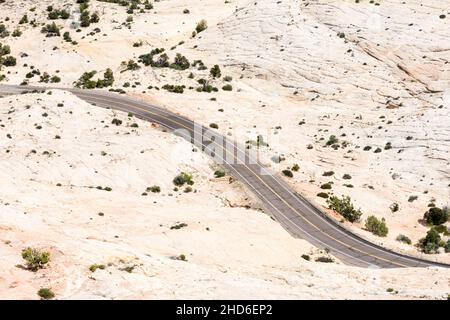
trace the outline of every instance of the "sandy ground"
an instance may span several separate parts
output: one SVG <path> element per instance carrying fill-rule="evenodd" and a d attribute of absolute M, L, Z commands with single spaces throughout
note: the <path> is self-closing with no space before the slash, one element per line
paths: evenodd
<path fill-rule="evenodd" d="M 0 253 L 2 264 L 0 271 L 0 299 L 37 299 L 36 291 L 42 287 L 52 288 L 58 299 L 248 298 L 404 299 L 446 299 L 449 292 L 449 270 L 434 268 L 427 269 L 369 270 L 344 266 L 337 261 L 333 263 L 314 262 L 315 258 L 327 255 L 302 240 L 294 239 L 267 215 L 258 210 L 258 205 L 239 183 L 229 181 L 228 177 L 218 179 L 213 176 L 215 165 L 200 152 L 192 152 L 192 147 L 185 141 L 126 114 L 88 105 L 68 93 L 55 90 L 52 94 L 42 93 L 0 98 L 0 127 L 1 145 L 0 168 L 2 185 L 0 200 Z M 22 268 L 21 250 L 29 246 L 49 251 L 52 259 L 47 267 L 35 273 Z M 182 171 L 192 173 L 195 181 L 192 192 L 173 191 L 172 178 Z M 146 187 L 160 185 L 161 192 L 142 195 Z M 103 264 L 107 269 L 91 272 L 88 268 L 94 264 Z M 111 125 L 113 119 L 123 120 L 120 126 Z M 95 186 L 110 187 L 112 191 L 98 190 Z M 303 254 L 311 255 L 311 262 L 301 258 Z M 187 261 L 176 260 L 183 253 Z M 178 229 L 172 228 L 182 223 L 187 225 Z"/>

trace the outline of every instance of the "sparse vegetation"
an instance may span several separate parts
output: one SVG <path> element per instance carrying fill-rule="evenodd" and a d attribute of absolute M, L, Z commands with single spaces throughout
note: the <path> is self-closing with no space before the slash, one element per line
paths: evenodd
<path fill-rule="evenodd" d="M 424 220 L 428 223 L 426 224 L 435 225 L 440 225 L 448 221 L 450 212 L 450 208 L 446 207 L 442 208 L 443 209 L 436 207 L 431 207 L 424 215 Z"/>
<path fill-rule="evenodd" d="M 220 178 L 225 176 L 226 175 L 225 171 L 221 170 L 216 170 L 214 173 L 214 175 L 216 178 Z"/>
<path fill-rule="evenodd" d="M 173 179 L 173 181 L 174 185 L 179 187 L 185 185 L 183 184 L 193 185 L 194 183 L 193 179 L 192 174 L 182 172 Z"/>
<path fill-rule="evenodd" d="M 94 264 L 90 266 L 89 269 L 91 272 L 95 272 L 98 269 L 102 270 L 106 269 L 106 266 L 102 264 Z"/>
<path fill-rule="evenodd" d="M 49 300 L 54 298 L 56 296 L 50 288 L 41 288 L 37 293 L 40 298 L 44 300 Z"/>
<path fill-rule="evenodd" d="M 423 252 L 428 254 L 437 253 L 441 239 L 441 238 L 438 232 L 433 228 L 431 228 L 423 239 L 419 240 L 419 247 L 421 247 Z"/>
<path fill-rule="evenodd" d="M 22 258 L 25 260 L 26 264 L 26 268 L 29 270 L 34 271 L 34 272 L 44 268 L 49 262 L 50 260 L 50 253 L 46 251 L 42 251 L 38 249 L 34 248 L 28 247 L 22 251 Z"/>
<path fill-rule="evenodd" d="M 365 224 L 366 229 L 372 233 L 373 234 L 378 236 L 383 237 L 387 236 L 388 232 L 388 228 L 386 225 L 384 217 L 380 220 L 374 216 L 372 215 L 367 218 Z"/>
<path fill-rule="evenodd" d="M 291 170 L 287 169 L 286 169 L 282 171 L 283 175 L 287 177 L 292 178 L 293 176 L 293 174 Z"/>
<path fill-rule="evenodd" d="M 406 244 L 411 245 L 412 243 L 411 239 L 405 235 L 401 234 L 397 236 L 396 239 L 398 241 Z"/>
<path fill-rule="evenodd" d="M 109 68 L 105 71 L 103 79 L 93 80 L 92 79 L 95 75 L 97 73 L 96 71 L 86 72 L 81 76 L 77 82 L 75 82 L 75 86 L 78 88 L 89 89 L 99 88 L 103 88 L 112 86 L 114 82 L 114 78 L 112 70 Z"/>
<path fill-rule="evenodd" d="M 203 19 L 199 22 L 198 22 L 196 27 L 195 30 L 197 34 L 201 32 L 202 32 L 207 29 L 208 25 L 207 26 L 207 21 Z"/>
<path fill-rule="evenodd" d="M 342 215 L 345 219 L 351 222 L 355 222 L 359 220 L 362 214 L 360 210 L 359 209 L 355 209 L 352 203 L 351 202 L 351 198 L 348 196 L 342 196 L 342 198 L 339 198 L 335 196 L 331 196 L 327 201 L 329 208 L 337 212 Z"/>

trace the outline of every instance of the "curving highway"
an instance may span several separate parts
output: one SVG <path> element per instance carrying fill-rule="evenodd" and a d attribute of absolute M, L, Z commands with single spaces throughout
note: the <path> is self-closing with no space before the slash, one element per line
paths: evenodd
<path fill-rule="evenodd" d="M 289 232 L 295 237 L 304 239 L 320 248 L 325 248 L 346 264 L 360 267 L 373 268 L 429 267 L 431 266 L 450 267 L 450 265 L 434 262 L 397 253 L 374 244 L 352 233 L 329 218 L 321 211 L 296 192 L 277 175 L 271 173 L 263 166 L 256 161 L 249 150 L 214 131 L 194 123 L 194 121 L 153 105 L 114 93 L 103 91 L 59 88 L 71 92 L 82 100 L 100 107 L 111 108 L 131 113 L 142 119 L 156 123 L 178 134 L 207 153 L 220 163 L 230 175 L 247 185 L 261 201 L 267 211 Z M 0 85 L 0 95 L 18 94 L 55 88 L 51 88 L 24 86 Z"/>

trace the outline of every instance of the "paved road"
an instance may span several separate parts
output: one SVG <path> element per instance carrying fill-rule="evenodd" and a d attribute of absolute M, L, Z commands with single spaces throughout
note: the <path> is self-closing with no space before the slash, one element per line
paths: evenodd
<path fill-rule="evenodd" d="M 247 185 L 261 201 L 268 212 L 289 232 L 294 236 L 308 241 L 319 248 L 327 248 L 334 255 L 346 264 L 363 267 L 374 268 L 427 267 L 431 266 L 450 267 L 450 265 L 442 264 L 416 258 L 396 253 L 369 242 L 350 232 L 329 218 L 300 195 L 296 193 L 277 174 L 269 174 L 268 169 L 252 159 L 248 149 L 221 136 L 214 130 L 216 137 L 210 139 L 199 137 L 194 134 L 194 126 L 198 126 L 193 121 L 161 108 L 119 94 L 101 91 L 70 89 L 63 89 L 71 92 L 83 100 L 100 107 L 116 109 L 131 113 L 140 118 L 156 123 L 173 131 L 183 129 L 185 133 L 183 137 L 206 152 L 210 151 L 213 145 L 216 149 L 208 154 L 221 161 L 223 167 L 235 178 Z M 39 87 L 0 85 L 0 95 L 15 94 L 46 89 Z M 203 133 L 212 131 L 207 127 L 195 127 Z M 220 141 L 226 141 L 232 148 L 224 148 Z M 243 159 L 245 155 L 245 161 L 240 161 L 236 159 Z"/>

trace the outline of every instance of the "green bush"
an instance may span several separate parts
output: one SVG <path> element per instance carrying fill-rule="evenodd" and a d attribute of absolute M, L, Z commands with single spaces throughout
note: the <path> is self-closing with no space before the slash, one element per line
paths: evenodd
<path fill-rule="evenodd" d="M 96 264 L 94 264 L 90 266 L 89 269 L 91 272 L 95 272 L 98 269 L 103 270 L 107 267 L 105 265 L 101 264 L 102 265 Z"/>
<path fill-rule="evenodd" d="M 449 212 L 450 212 L 449 208 L 445 207 L 443 209 L 436 207 L 431 207 L 424 215 L 424 219 L 428 224 L 435 225 L 440 225 L 448 221 L 449 217 Z"/>
<path fill-rule="evenodd" d="M 170 92 L 175 93 L 181 94 L 184 93 L 185 86 L 183 85 L 169 85 L 167 84 L 162 87 L 162 88 Z"/>
<path fill-rule="evenodd" d="M 331 196 L 327 201 L 329 208 L 337 212 L 342 215 L 345 219 L 351 222 L 354 222 L 359 220 L 362 214 L 360 210 L 356 210 L 351 202 L 351 200 L 349 196 L 342 196 L 342 198 L 341 199 L 335 196 Z"/>
<path fill-rule="evenodd" d="M 419 246 L 422 248 L 423 252 L 428 253 L 426 254 L 436 253 L 439 247 L 439 244 L 441 240 L 441 238 L 438 232 L 433 228 L 431 228 L 427 233 L 425 238 L 421 239 L 419 242 Z"/>
<path fill-rule="evenodd" d="M 60 28 L 53 22 L 52 24 L 48 24 L 44 26 L 41 30 L 42 33 L 46 34 L 47 37 L 58 36 L 60 36 Z"/>
<path fill-rule="evenodd" d="M 399 211 L 399 207 L 398 203 L 395 203 L 391 204 L 389 208 L 390 208 L 391 212 L 394 213 L 398 211 Z"/>
<path fill-rule="evenodd" d="M 8 56 L 2 59 L 3 63 L 4 66 L 8 67 L 15 66 L 16 64 L 16 58 L 12 56 Z"/>
<path fill-rule="evenodd" d="M 210 73 L 212 77 L 216 78 L 220 78 L 221 76 L 221 71 L 219 66 L 218 65 L 214 65 L 210 70 Z"/>
<path fill-rule="evenodd" d="M 337 144 L 339 141 L 337 137 L 335 135 L 331 135 L 326 143 L 326 146 L 331 146 Z"/>
<path fill-rule="evenodd" d="M 316 258 L 315 261 L 318 262 L 327 263 L 331 263 L 335 261 L 331 258 L 326 256 L 320 256 Z"/>
<path fill-rule="evenodd" d="M 197 33 L 199 33 L 207 29 L 208 25 L 207 27 L 207 21 L 203 19 L 201 21 L 197 23 L 196 29 L 195 29 Z"/>
<path fill-rule="evenodd" d="M 412 242 L 410 238 L 404 235 L 401 234 L 397 236 L 396 240 L 400 242 L 406 243 L 406 244 L 410 245 Z"/>
<path fill-rule="evenodd" d="M 193 185 L 194 183 L 193 179 L 192 174 L 182 172 L 173 179 L 173 181 L 174 185 L 179 187 L 185 185 L 183 184 Z"/>
<path fill-rule="evenodd" d="M 291 170 L 287 169 L 286 169 L 282 171 L 283 175 L 287 177 L 292 178 L 293 176 L 293 174 Z"/>
<path fill-rule="evenodd" d="M 367 218 L 365 224 L 366 229 L 372 233 L 378 236 L 383 237 L 387 236 L 388 232 L 388 228 L 386 225 L 384 217 L 380 220 L 374 216 L 372 215 Z"/>
<path fill-rule="evenodd" d="M 214 173 L 214 175 L 216 178 L 220 178 L 225 176 L 226 175 L 225 171 L 221 170 L 216 170 Z"/>
<path fill-rule="evenodd" d="M 328 199 L 329 197 L 328 193 L 322 192 L 321 192 L 317 194 L 317 196 L 325 199 Z"/>
<path fill-rule="evenodd" d="M 155 185 L 146 189 L 148 190 L 146 191 L 149 191 L 153 193 L 159 193 L 161 190 L 159 186 Z"/>
<path fill-rule="evenodd" d="M 305 260 L 310 261 L 310 256 L 306 254 L 303 254 L 301 257 Z"/>
<path fill-rule="evenodd" d="M 39 297 L 44 300 L 48 300 L 53 298 L 56 296 L 50 288 L 41 288 L 37 293 Z"/>
<path fill-rule="evenodd" d="M 445 252 L 448 253 L 450 253 L 450 239 L 448 240 L 447 241 L 447 242 L 444 248 L 445 248 Z"/>
<path fill-rule="evenodd" d="M 328 182 L 328 183 L 323 184 L 319 187 L 322 189 L 327 189 L 325 190 L 332 189 L 332 183 Z"/>
<path fill-rule="evenodd" d="M 227 91 L 232 91 L 233 87 L 232 89 L 232 85 L 228 84 L 224 85 L 222 88 L 222 90 Z"/>
<path fill-rule="evenodd" d="M 36 271 L 45 267 L 45 265 L 49 263 L 50 259 L 50 253 L 45 251 L 41 251 L 41 250 L 29 247 L 28 247 L 22 251 L 22 258 L 25 260 L 27 269 L 32 271 Z"/>
<path fill-rule="evenodd" d="M 188 59 L 184 56 L 178 53 L 177 53 L 173 63 L 169 66 L 172 68 L 178 70 L 185 70 L 189 68 L 190 67 L 190 63 Z"/>

